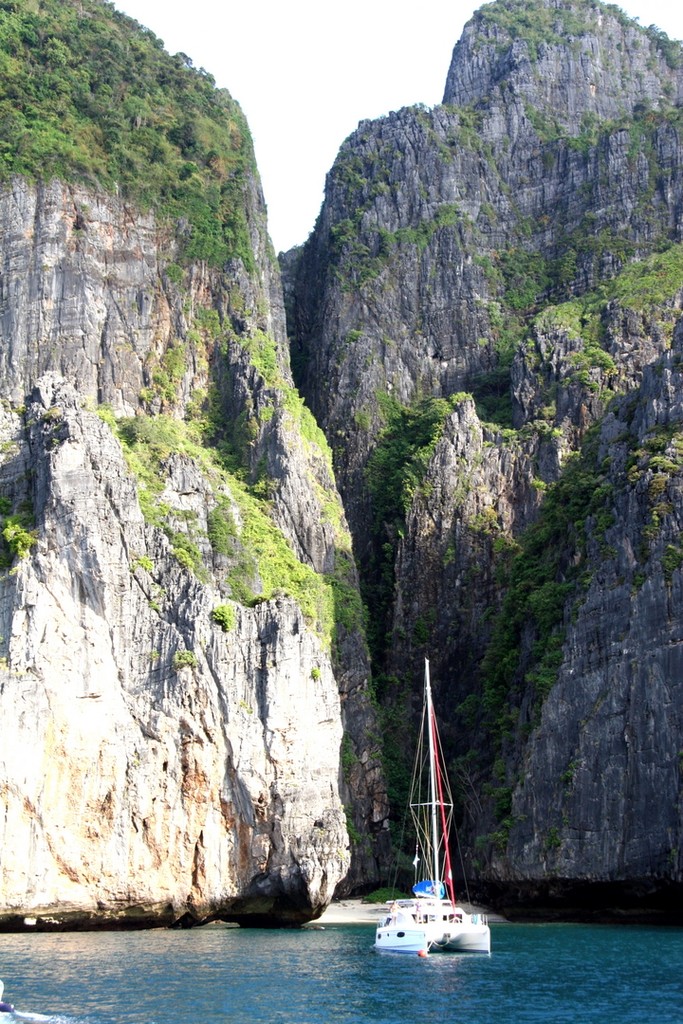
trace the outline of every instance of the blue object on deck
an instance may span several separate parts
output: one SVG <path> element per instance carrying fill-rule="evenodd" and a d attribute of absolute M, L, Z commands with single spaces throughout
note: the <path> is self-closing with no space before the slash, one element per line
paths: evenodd
<path fill-rule="evenodd" d="M 412 890 L 415 895 L 419 897 L 444 899 L 446 895 L 446 891 L 444 883 L 439 881 L 435 882 L 430 880 L 423 880 L 414 885 Z"/>

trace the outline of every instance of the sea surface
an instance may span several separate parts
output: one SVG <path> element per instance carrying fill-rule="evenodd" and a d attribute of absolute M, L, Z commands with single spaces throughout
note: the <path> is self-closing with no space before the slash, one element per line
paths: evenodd
<path fill-rule="evenodd" d="M 683 929 L 625 926 L 492 924 L 492 955 L 431 954 L 428 958 L 373 951 L 373 927 L 336 925 L 292 931 L 248 930 L 215 925 L 189 931 L 0 935 L 0 976 L 5 984 L 5 997 L 20 1010 L 51 1015 L 54 1024 L 251 1024 L 255 1022 L 384 1024 L 462 1022 L 481 1024 L 679 1024 L 683 1021 Z"/>

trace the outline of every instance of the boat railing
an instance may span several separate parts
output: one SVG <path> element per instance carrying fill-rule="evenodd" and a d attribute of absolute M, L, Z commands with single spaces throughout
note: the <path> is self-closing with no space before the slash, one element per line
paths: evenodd
<path fill-rule="evenodd" d="M 419 899 L 410 898 L 392 901 L 391 905 L 387 904 L 386 916 L 381 923 L 385 927 L 395 923 L 398 916 L 402 917 L 411 916 L 416 923 L 433 922 L 437 919 L 435 901 L 423 898 Z M 460 906 L 453 908 L 447 916 L 453 924 L 461 923 L 468 916 L 472 924 L 477 925 L 488 926 L 488 915 L 479 911 L 468 913 Z M 442 901 L 438 901 L 439 907 L 443 906 Z"/>

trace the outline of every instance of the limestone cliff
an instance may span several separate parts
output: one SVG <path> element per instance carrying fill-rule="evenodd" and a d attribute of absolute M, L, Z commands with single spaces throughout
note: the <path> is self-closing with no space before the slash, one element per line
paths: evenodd
<path fill-rule="evenodd" d="M 593 0 L 496 0 L 478 11 L 455 46 L 442 106 L 409 108 L 358 126 L 331 169 L 319 221 L 304 249 L 286 258 L 287 320 L 248 131 L 237 105 L 182 54 L 170 59 L 157 39 L 98 0 L 6 4 L 0 198 L 0 637 L 0 706 L 9 724 L 0 770 L 3 832 L 0 928 L 122 927 L 224 920 L 291 925 L 316 916 L 333 895 L 387 878 L 388 814 L 379 732 L 395 801 L 403 786 L 422 658 L 428 652 L 458 799 L 467 870 L 474 890 L 511 910 L 681 919 L 683 835 L 680 692 L 681 548 L 683 221 L 682 46 Z"/>
<path fill-rule="evenodd" d="M 682 376 L 683 324 L 679 323 L 670 349 L 646 367 L 638 393 L 613 402 L 593 443 L 608 515 L 589 515 L 585 522 L 586 555 L 574 552 L 588 573 L 566 626 L 558 675 L 541 708 L 520 707 L 520 728 L 531 728 L 512 781 L 508 840 L 497 845 L 490 867 L 491 876 L 512 883 L 505 897 L 513 908 L 539 896 L 547 902 L 549 882 L 559 906 L 585 906 L 587 893 L 596 885 L 603 908 L 647 909 L 653 917 L 678 916 L 682 869 L 680 840 L 683 817 L 680 752 L 682 695 L 680 655 L 682 614 L 680 529 L 683 510 L 681 487 Z"/>
<path fill-rule="evenodd" d="M 678 412 L 681 394 L 676 370 L 683 263 L 683 63 L 680 44 L 634 24 L 616 8 L 587 0 L 497 1 L 477 11 L 455 48 L 441 107 L 409 108 L 361 126 L 344 144 L 328 176 L 324 204 L 311 239 L 285 264 L 295 377 L 328 435 L 372 617 L 373 658 L 388 721 L 410 725 L 412 687 L 419 687 L 421 658 L 428 652 L 460 799 L 470 881 L 491 898 L 577 913 L 620 907 L 644 914 L 679 913 L 681 889 L 681 734 L 674 651 L 680 581 L 677 541 Z M 395 739 L 388 735 L 388 754 L 400 762 Z"/>
<path fill-rule="evenodd" d="M 49 121 L 52 96 L 62 96 L 58 124 L 74 134 L 63 144 L 58 128 L 8 148 L 7 164 L 20 171 L 0 184 L 0 377 L 3 395 L 0 512 L 2 538 L 0 703 L 11 728 L 0 770 L 4 853 L 0 867 L 0 928 L 109 927 L 199 923 L 216 918 L 249 923 L 296 924 L 318 915 L 337 890 L 373 882 L 386 855 L 386 806 L 355 567 L 327 444 L 291 383 L 279 273 L 267 235 L 265 210 L 248 134 L 235 103 L 185 60 L 169 58 L 155 38 L 98 0 L 14 12 L 34 29 L 14 39 L 13 117 L 21 118 L 24 67 Z M 64 90 L 72 66 L 91 86 Z M 59 172 L 47 177 L 35 172 L 33 144 L 42 164 Z M 155 177 L 139 187 L 147 152 Z M 79 132 L 85 132 L 92 165 L 86 168 Z M 114 87 L 126 98 L 120 108 L 107 103 Z"/>
<path fill-rule="evenodd" d="M 40 926 L 144 926 L 223 917 L 297 922 L 315 914 L 348 868 L 348 840 L 338 781 L 342 731 L 340 701 L 328 654 L 293 600 L 284 596 L 249 609 L 234 605 L 235 624 L 227 632 L 211 615 L 223 600 L 217 586 L 202 583 L 178 563 L 165 533 L 145 523 L 120 444 L 73 387 L 49 375 L 37 383 L 22 414 L 4 411 L 3 447 L 12 451 L 2 467 L 3 494 L 33 507 L 35 542 L 2 583 L 3 662 L 0 703 L 9 728 L 2 761 L 3 829 L 2 926 L 15 926 L 36 917 Z M 188 510 L 206 507 L 206 482 L 194 466 L 182 457 L 170 457 L 165 500 Z"/>

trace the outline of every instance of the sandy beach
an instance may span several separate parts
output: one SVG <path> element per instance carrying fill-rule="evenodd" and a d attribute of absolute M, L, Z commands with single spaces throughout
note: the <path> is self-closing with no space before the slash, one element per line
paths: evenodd
<path fill-rule="evenodd" d="M 307 927 L 325 926 L 335 924 L 361 924 L 376 925 L 379 917 L 386 905 L 380 904 L 367 903 L 360 899 L 342 899 L 344 900 L 333 901 L 320 918 L 310 923 Z M 468 912 L 483 913 L 488 915 L 489 921 L 504 921 L 500 916 L 490 912 L 485 908 L 472 906 L 462 902 L 461 906 Z"/>
<path fill-rule="evenodd" d="M 320 918 L 313 922 L 309 926 L 336 924 L 367 924 L 374 925 L 378 920 L 383 904 L 366 903 L 360 899 L 334 900 Z"/>

